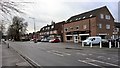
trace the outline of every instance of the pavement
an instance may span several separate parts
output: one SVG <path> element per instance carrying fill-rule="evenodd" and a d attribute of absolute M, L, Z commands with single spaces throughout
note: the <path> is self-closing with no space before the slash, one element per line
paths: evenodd
<path fill-rule="evenodd" d="M 4 43 L 3 43 L 0 45 L 0 48 L 1 48 L 0 53 L 1 55 L 0 56 L 2 55 L 2 57 L 0 57 L 0 59 L 2 59 L 0 60 L 2 62 L 2 68 L 6 68 L 6 67 L 8 68 L 10 67 L 13 68 L 14 67 L 17 68 L 17 67 L 26 68 L 26 67 L 30 67 L 30 64 L 28 62 L 27 63 L 25 59 L 23 59 L 13 48 L 10 47 L 8 48 L 8 45 Z M 1 53 L 2 53 L 2 54 Z M 1 60 L 2 60 L 2 61 Z"/>

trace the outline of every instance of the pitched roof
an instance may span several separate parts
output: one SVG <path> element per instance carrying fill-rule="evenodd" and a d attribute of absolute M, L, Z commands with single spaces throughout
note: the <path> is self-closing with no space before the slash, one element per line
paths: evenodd
<path fill-rule="evenodd" d="M 104 8 L 108 10 L 109 11 L 107 8 L 108 7 L 104 6 L 99 8 L 98 8 L 90 11 L 79 14 L 71 17 L 67 20 L 67 23 L 77 21 L 83 19 L 90 18 L 91 17 L 95 17 L 99 11 L 99 10 Z M 111 12 L 109 12 L 109 13 L 110 13 Z"/>

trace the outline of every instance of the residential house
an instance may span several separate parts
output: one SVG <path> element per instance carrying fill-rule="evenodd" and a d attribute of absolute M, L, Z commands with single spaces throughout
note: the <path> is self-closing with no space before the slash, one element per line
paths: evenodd
<path fill-rule="evenodd" d="M 111 37 L 113 33 L 114 19 L 112 15 L 106 6 L 105 6 L 98 8 L 87 12 L 76 15 L 69 18 L 66 22 L 63 27 L 64 28 L 63 39 L 64 37 L 64 42 L 74 42 L 76 43 L 81 42 L 81 41 L 86 39 L 87 37 L 92 36 L 101 36 L 103 38 L 107 38 L 107 39 L 111 38 Z"/>
<path fill-rule="evenodd" d="M 63 36 L 62 32 L 63 28 L 63 23 L 66 21 L 61 21 L 63 22 L 57 22 L 59 23 L 52 22 L 51 25 L 49 25 L 45 26 L 40 29 L 40 38 L 42 39 L 43 38 L 47 38 L 52 39 L 57 37 L 58 38 L 62 41 L 63 41 L 63 39 L 62 34 Z"/>

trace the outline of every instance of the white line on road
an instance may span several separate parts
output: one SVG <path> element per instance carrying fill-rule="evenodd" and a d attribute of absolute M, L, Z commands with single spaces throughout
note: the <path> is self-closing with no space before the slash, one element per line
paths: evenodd
<path fill-rule="evenodd" d="M 96 66 L 101 67 L 99 65 L 88 62 L 87 62 L 83 60 L 79 60 L 77 61 L 81 62 L 94 66 Z"/>
<path fill-rule="evenodd" d="M 79 54 L 85 56 L 88 54 L 80 53 L 79 52 L 75 54 Z"/>
<path fill-rule="evenodd" d="M 52 53 L 59 56 L 63 57 L 64 55 L 56 53 L 49 51 L 46 52 L 51 53 Z"/>
<path fill-rule="evenodd" d="M 120 67 L 119 65 L 114 64 L 106 62 L 101 61 L 88 58 L 85 58 L 89 60 L 90 60 L 101 63 L 113 66 Z"/>

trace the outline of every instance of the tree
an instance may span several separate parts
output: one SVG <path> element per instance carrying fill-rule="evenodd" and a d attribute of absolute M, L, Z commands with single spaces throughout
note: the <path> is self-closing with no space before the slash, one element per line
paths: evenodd
<path fill-rule="evenodd" d="M 27 30 L 28 23 L 23 21 L 26 21 L 22 18 L 17 16 L 15 16 L 12 21 L 12 25 L 9 26 L 8 31 L 8 37 L 13 39 L 17 41 L 21 40 L 20 39 L 20 36 L 24 34 L 25 34 L 25 33 Z"/>
<path fill-rule="evenodd" d="M 10 0 L 0 0 L 0 12 L 3 12 L 5 14 L 11 14 L 11 12 L 16 11 L 14 12 L 23 13 L 23 12 L 19 10 L 21 9 L 18 9 L 18 4 L 17 3 Z M 1 15 L 2 15 L 2 14 L 1 13 Z"/>

